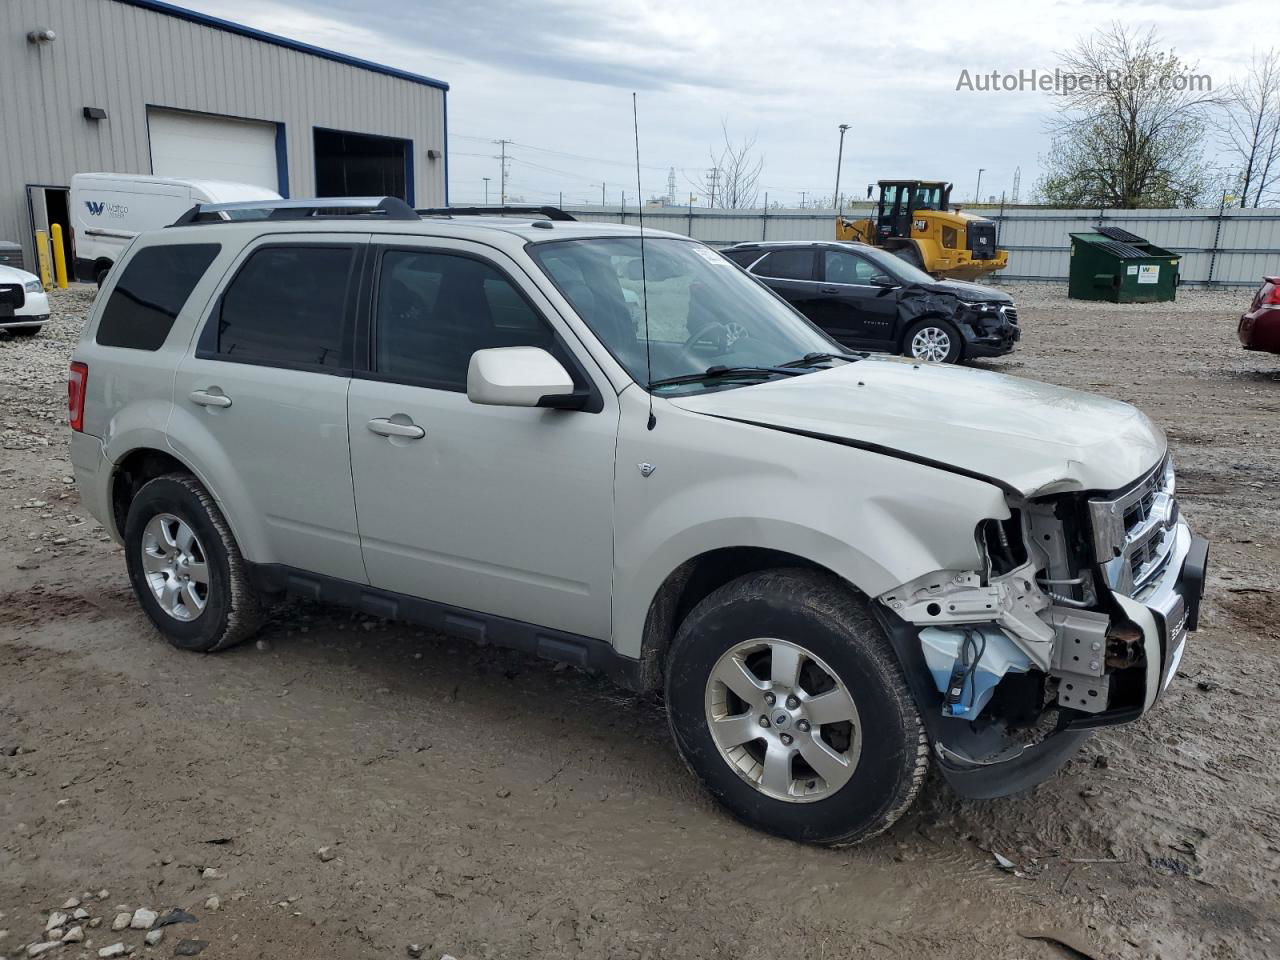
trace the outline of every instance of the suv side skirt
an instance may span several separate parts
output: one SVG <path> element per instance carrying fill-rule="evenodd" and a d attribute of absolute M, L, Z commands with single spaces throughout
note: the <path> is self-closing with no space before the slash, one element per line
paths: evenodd
<path fill-rule="evenodd" d="M 641 689 L 641 662 L 618 653 L 609 641 L 584 636 L 395 592 L 279 564 L 249 564 L 249 577 L 256 588 L 268 593 L 282 593 L 346 607 L 385 619 L 412 622 L 452 636 L 514 649 L 546 659 L 600 671 L 612 681 L 630 690 Z"/>

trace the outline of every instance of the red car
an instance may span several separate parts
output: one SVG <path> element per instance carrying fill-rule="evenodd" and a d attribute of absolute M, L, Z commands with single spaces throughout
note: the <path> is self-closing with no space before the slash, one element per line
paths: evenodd
<path fill-rule="evenodd" d="M 1280 353 L 1280 276 L 1263 277 L 1262 285 L 1255 294 L 1248 312 L 1241 317 L 1238 328 L 1238 336 L 1245 349 Z"/>

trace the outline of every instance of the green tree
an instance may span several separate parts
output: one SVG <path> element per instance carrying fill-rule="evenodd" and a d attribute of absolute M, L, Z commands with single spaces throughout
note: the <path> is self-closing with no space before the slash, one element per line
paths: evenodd
<path fill-rule="evenodd" d="M 1063 53 L 1061 70 L 1067 80 L 1055 94 L 1058 114 L 1047 123 L 1052 139 L 1048 155 L 1041 158 L 1044 172 L 1036 191 L 1042 202 L 1060 206 L 1125 208 L 1193 206 L 1206 200 L 1213 177 L 1202 155 L 1209 109 L 1218 102 L 1209 77 L 1195 73 L 1196 65 L 1181 60 L 1173 50 L 1164 50 L 1154 28 L 1139 34 L 1118 23 L 1078 41 L 1074 48 Z"/>

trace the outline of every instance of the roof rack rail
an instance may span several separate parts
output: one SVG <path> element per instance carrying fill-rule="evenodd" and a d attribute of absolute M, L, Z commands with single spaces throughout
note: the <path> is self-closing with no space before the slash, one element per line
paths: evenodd
<path fill-rule="evenodd" d="M 249 201 L 195 205 L 179 217 L 171 226 L 241 221 L 274 220 L 288 220 L 314 218 L 374 217 L 391 220 L 419 220 L 419 216 L 407 203 L 396 197 L 350 197 Z"/>
<path fill-rule="evenodd" d="M 576 218 L 558 207 L 552 206 L 467 206 L 465 207 L 419 208 L 416 213 L 423 216 L 476 216 L 518 214 L 523 215 L 541 215 L 550 220 L 576 222 Z"/>

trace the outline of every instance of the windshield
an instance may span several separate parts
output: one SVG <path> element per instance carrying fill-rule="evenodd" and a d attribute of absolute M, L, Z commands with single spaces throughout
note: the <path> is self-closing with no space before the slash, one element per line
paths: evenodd
<path fill-rule="evenodd" d="M 646 284 L 642 282 L 639 237 L 566 240 L 531 245 L 530 254 L 634 380 L 643 385 L 673 378 L 700 375 L 712 368 L 773 368 L 816 353 L 839 353 L 842 349 L 726 258 L 699 243 L 671 238 L 646 239 L 644 244 Z M 659 392 L 683 392 L 740 385 L 744 381 L 716 378 L 707 382 L 654 386 Z M 648 351 L 653 369 L 647 370 L 644 307 L 646 285 L 648 297 Z"/>

